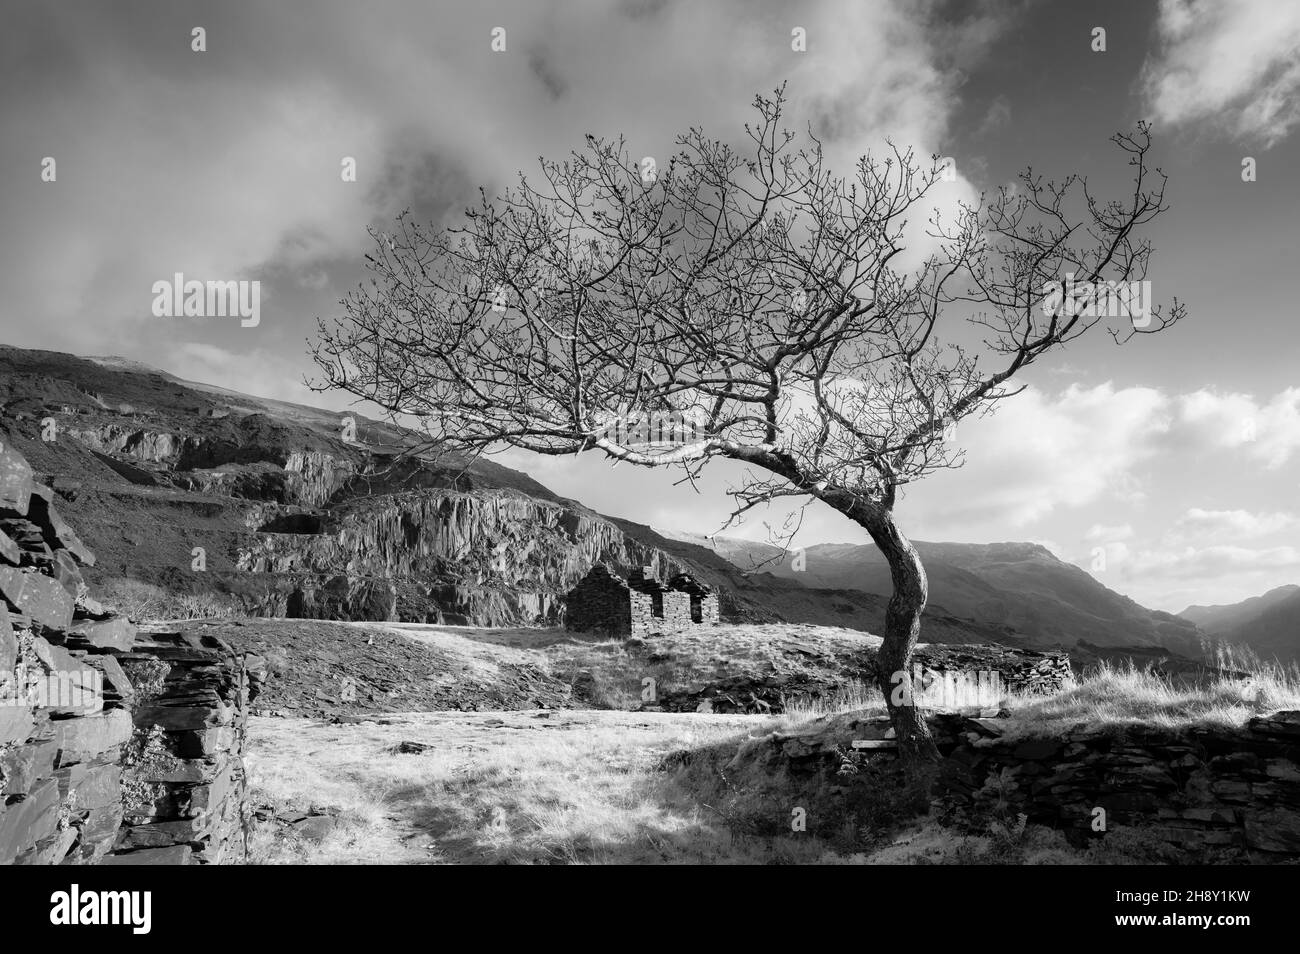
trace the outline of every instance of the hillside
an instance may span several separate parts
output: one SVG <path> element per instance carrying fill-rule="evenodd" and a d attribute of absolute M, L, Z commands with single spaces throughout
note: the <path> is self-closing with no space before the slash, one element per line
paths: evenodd
<path fill-rule="evenodd" d="M 1268 591 L 1264 594 L 1231 604 L 1203 605 L 1190 605 L 1177 615 L 1196 623 L 1202 630 L 1212 635 L 1220 635 L 1241 626 L 1267 610 L 1300 592 L 1300 585 L 1284 585 Z"/>
<path fill-rule="evenodd" d="M 724 616 L 738 622 L 799 622 L 869 629 L 883 621 L 884 599 L 858 590 L 815 591 L 794 580 L 746 574 L 707 548 L 664 538 L 646 526 L 603 516 L 555 494 L 526 474 L 488 461 L 400 453 L 417 442 L 413 433 L 354 414 L 355 434 L 344 440 L 345 415 L 188 382 L 121 358 L 89 358 L 0 346 L 0 439 L 11 441 L 63 499 L 62 508 L 100 559 L 87 575 L 106 598 L 147 614 L 184 616 L 218 612 L 343 620 L 386 620 L 495 626 L 556 624 L 562 618 L 562 596 L 597 561 L 623 569 L 650 564 L 662 575 L 687 571 L 718 589 Z M 998 638 L 1000 631 L 934 612 L 929 639 L 967 643 Z"/>
<path fill-rule="evenodd" d="M 1083 642 L 1103 647 L 1158 647 L 1192 657 L 1200 656 L 1200 634 L 1194 622 L 1147 608 L 1105 586 L 1081 568 L 1057 559 L 1048 549 L 1033 543 L 958 544 L 915 541 L 929 577 L 931 609 L 982 627 L 1003 626 L 1009 637 L 1035 647 L 1072 647 Z M 887 596 L 892 588 L 887 564 L 874 545 L 817 544 L 802 551 L 801 569 L 796 569 L 793 557 L 774 546 L 718 536 L 713 538 L 682 536 L 708 546 L 741 569 L 759 569 L 771 575 L 817 587 Z"/>
<path fill-rule="evenodd" d="M 1300 662 L 1300 586 L 1288 585 L 1273 589 L 1264 594 L 1233 604 L 1210 606 L 1190 606 L 1179 615 L 1193 620 L 1215 640 L 1232 645 L 1246 645 L 1263 659 L 1285 662 Z"/>

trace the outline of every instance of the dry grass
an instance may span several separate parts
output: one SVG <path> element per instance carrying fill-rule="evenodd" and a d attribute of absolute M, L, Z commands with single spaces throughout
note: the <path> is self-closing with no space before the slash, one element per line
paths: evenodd
<path fill-rule="evenodd" d="M 210 593 L 175 593 L 158 586 L 132 579 L 109 582 L 99 590 L 104 602 L 137 623 L 198 619 L 222 618 L 238 612 L 238 608 Z"/>
<path fill-rule="evenodd" d="M 789 733 L 831 715 L 882 709 L 876 689 L 849 679 L 838 694 L 796 702 L 778 717 L 591 711 L 393 714 L 380 723 L 334 724 L 298 719 L 252 719 L 249 765 L 255 801 L 301 811 L 317 806 L 339 812 L 342 824 L 319 845 L 260 834 L 259 854 L 266 863 L 579 863 L 1130 864 L 1163 860 L 1140 832 L 1114 835 L 1084 851 L 1074 850 L 1054 831 L 1002 818 L 984 835 L 962 835 L 927 822 L 911 823 L 887 760 L 868 759 L 843 778 L 792 775 L 777 761 L 745 760 L 737 751 L 762 752 L 758 741 L 773 732 Z M 1004 730 L 1008 736 L 1059 735 L 1082 723 L 1118 731 L 1137 725 L 1179 730 L 1192 725 L 1241 726 L 1251 715 L 1300 706 L 1300 671 L 1239 659 L 1225 667 L 1238 674 L 1208 676 L 1199 684 L 1187 684 L 1135 667 L 1102 666 L 1056 697 L 1011 698 Z M 556 643 L 547 649 L 608 677 L 630 708 L 642 671 L 623 669 L 627 647 L 616 642 Z M 792 803 L 822 822 L 802 833 L 789 830 Z M 405 739 L 434 746 L 421 755 L 393 755 L 392 746 Z M 696 669 L 714 664 L 712 655 L 687 654 Z M 691 753 L 664 769 L 666 754 Z M 521 649 L 522 635 L 502 641 Z M 629 677 L 626 689 L 616 679 L 620 670 Z"/>
<path fill-rule="evenodd" d="M 1011 717 L 1004 736 L 1059 736 L 1080 723 L 1117 732 L 1135 725 L 1178 732 L 1194 725 L 1229 728 L 1242 726 L 1250 717 L 1282 709 L 1300 709 L 1300 668 L 1252 661 L 1246 669 L 1241 658 L 1226 668 L 1238 674 L 1209 676 L 1197 682 L 1187 683 L 1137 667 L 1103 664 L 1060 694 L 1050 697 L 1018 697 L 1008 701 Z"/>
<path fill-rule="evenodd" d="M 831 696 L 814 698 L 803 697 L 790 701 L 783 716 L 776 718 L 776 728 L 780 731 L 788 731 L 800 725 L 821 717 L 852 712 L 884 713 L 885 709 L 884 699 L 879 689 L 859 679 L 851 679 Z"/>
<path fill-rule="evenodd" d="M 258 849 L 266 863 L 752 863 L 772 860 L 813 861 L 825 853 L 825 844 L 805 837 L 737 843 L 725 824 L 654 766 L 671 750 L 709 746 L 767 726 L 755 717 L 608 713 L 429 713 L 400 715 L 401 729 L 373 724 L 334 725 L 304 720 L 254 719 L 249 767 L 255 801 L 302 810 L 314 805 L 340 812 L 341 826 L 320 845 L 272 840 L 265 831 Z M 403 738 L 437 745 L 436 751 L 419 755 L 394 755 L 390 747 Z"/>
<path fill-rule="evenodd" d="M 264 864 L 453 864 L 476 863 L 576 864 L 1115 864 L 1157 861 L 1144 844 L 1112 840 L 1083 852 L 1070 848 L 1057 832 L 1036 826 L 995 828 L 986 836 L 957 834 L 928 821 L 910 826 L 899 813 L 887 772 L 864 773 L 856 804 L 868 803 L 867 817 L 837 822 L 827 831 L 789 832 L 789 805 L 797 798 L 814 818 L 828 809 L 827 792 L 796 791 L 777 777 L 765 789 L 717 772 L 746 737 L 760 737 L 773 729 L 775 720 L 749 716 L 538 712 L 529 713 L 428 713 L 393 716 L 396 725 L 334 725 L 310 720 L 254 719 L 249 769 L 255 803 L 300 810 L 323 808 L 339 813 L 341 825 L 320 843 L 282 837 L 266 826 L 255 835 L 255 857 Z M 658 768 L 664 755 L 682 749 L 698 754 L 691 764 L 667 771 Z M 393 755 L 394 742 L 406 739 L 438 746 L 422 755 Z"/>

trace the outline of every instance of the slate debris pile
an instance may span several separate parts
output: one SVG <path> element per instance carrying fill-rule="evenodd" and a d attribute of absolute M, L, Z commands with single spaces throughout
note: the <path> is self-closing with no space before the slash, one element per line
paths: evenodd
<path fill-rule="evenodd" d="M 246 619 L 198 620 L 186 627 L 216 636 L 237 650 L 266 660 L 266 679 L 258 685 L 259 695 L 253 715 L 331 718 L 409 711 L 481 711 L 568 708 L 573 704 L 569 685 L 536 663 L 465 656 L 379 627 L 362 629 L 349 624 L 327 621 Z"/>

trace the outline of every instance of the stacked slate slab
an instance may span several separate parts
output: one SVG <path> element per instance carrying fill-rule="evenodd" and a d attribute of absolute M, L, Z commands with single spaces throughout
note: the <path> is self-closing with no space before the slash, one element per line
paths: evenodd
<path fill-rule="evenodd" d="M 263 676 L 263 659 L 235 653 L 225 641 L 197 630 L 148 628 L 140 632 L 130 652 L 119 657 L 123 669 L 134 677 L 137 694 L 132 708 L 134 733 L 124 772 L 124 821 L 113 852 L 107 864 L 235 863 L 247 858 L 250 819 L 244 761 L 247 713 Z"/>
<path fill-rule="evenodd" d="M 26 460 L 0 435 L 0 864 L 80 864 L 241 860 L 244 849 L 243 725 L 260 660 L 235 654 L 226 644 L 178 634 L 138 634 L 135 625 L 93 599 L 79 569 L 94 564 L 94 556 L 58 512 L 54 490 L 37 480 Z"/>

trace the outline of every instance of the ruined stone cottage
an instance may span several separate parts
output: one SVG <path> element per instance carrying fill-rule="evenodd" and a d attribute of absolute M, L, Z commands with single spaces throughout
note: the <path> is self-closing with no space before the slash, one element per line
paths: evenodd
<path fill-rule="evenodd" d="M 596 632 L 620 637 L 663 634 L 683 631 L 695 627 L 718 625 L 719 620 L 718 598 L 711 588 L 685 573 L 675 575 L 665 583 L 659 580 L 650 567 L 635 567 L 626 581 L 605 565 L 596 565 L 568 594 L 566 600 L 566 628 L 574 632 Z"/>

